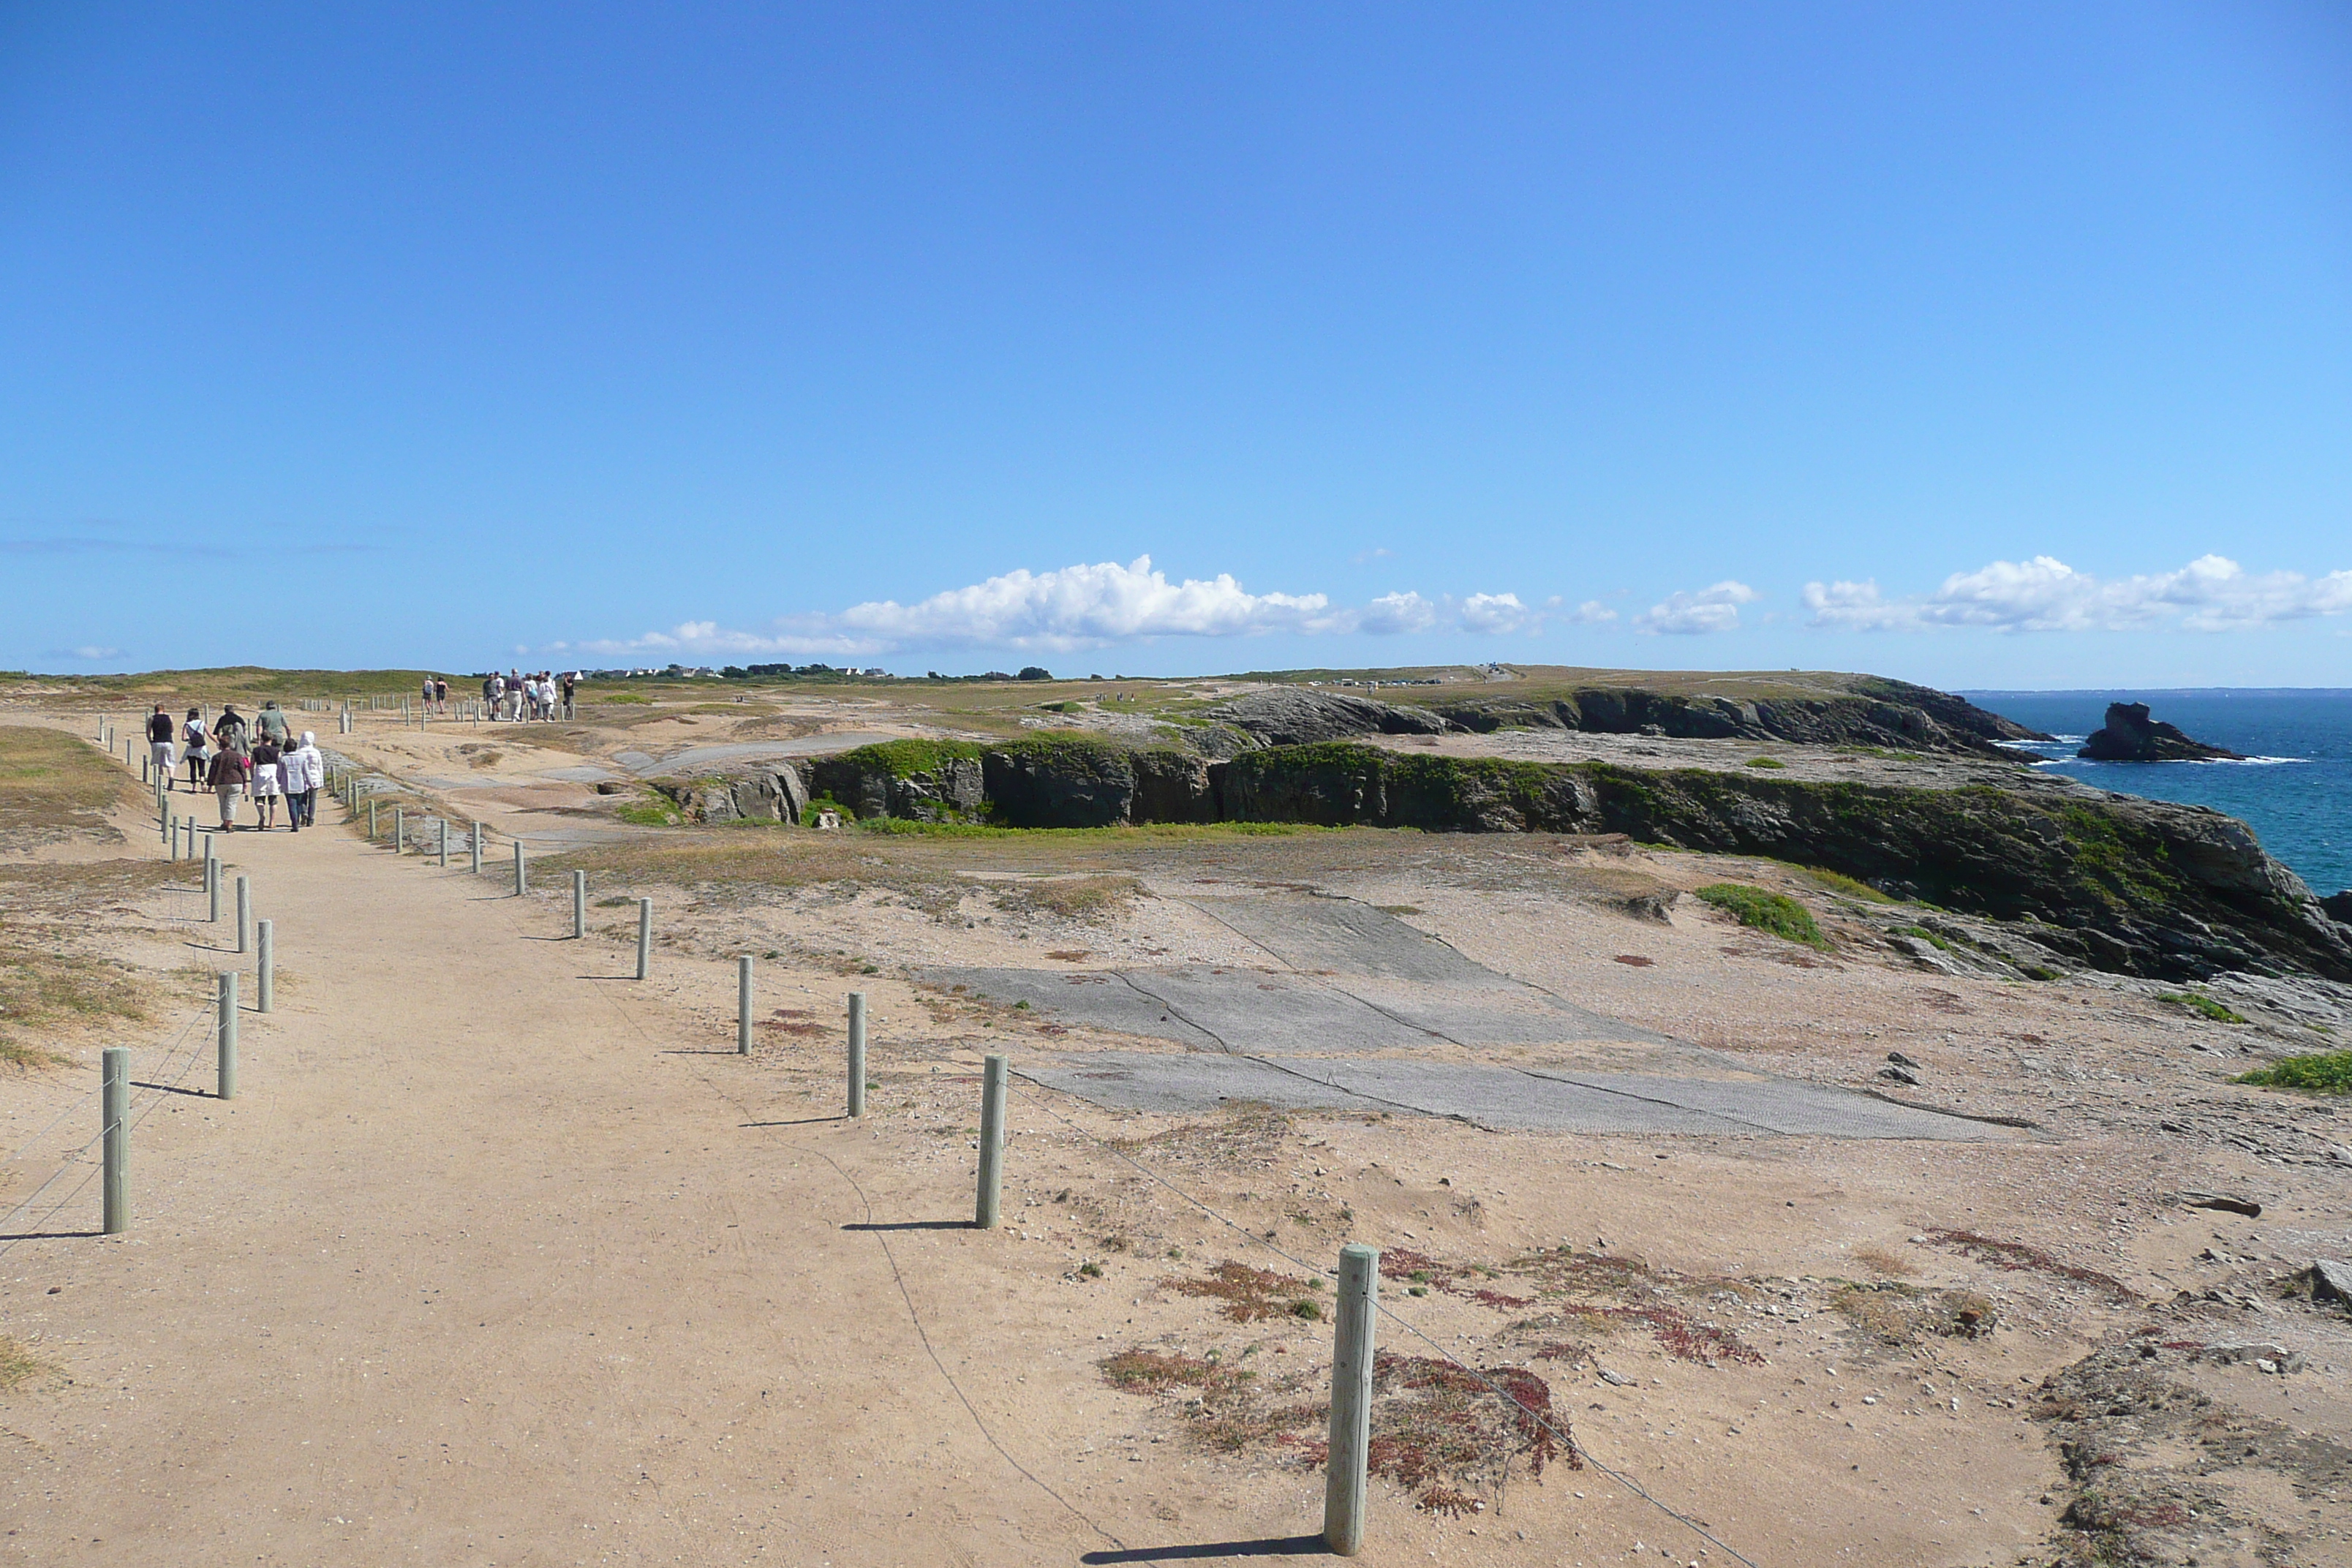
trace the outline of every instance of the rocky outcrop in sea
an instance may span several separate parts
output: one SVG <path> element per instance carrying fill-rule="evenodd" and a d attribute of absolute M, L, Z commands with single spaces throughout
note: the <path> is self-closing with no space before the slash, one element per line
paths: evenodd
<path fill-rule="evenodd" d="M 2102 762 L 2244 761 L 2240 753 L 2196 741 L 2168 722 L 2152 721 L 2147 703 L 2110 703 L 2103 728 L 2088 736 L 2078 756 Z"/>

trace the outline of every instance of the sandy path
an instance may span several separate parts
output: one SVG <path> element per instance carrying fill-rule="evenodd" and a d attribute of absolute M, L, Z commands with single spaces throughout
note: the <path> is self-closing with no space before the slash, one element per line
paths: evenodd
<path fill-rule="evenodd" d="M 925 1351 L 923 1333 L 1010 1452 L 1073 1500 L 1040 1408 L 1104 1403 L 1085 1355 L 1042 1349 L 992 1365 L 992 1350 L 1038 1311 L 992 1283 L 994 1238 L 959 1229 L 845 1233 L 850 1221 L 900 1223 L 968 1215 L 969 1196 L 879 1158 L 872 1133 L 835 1121 L 746 1130 L 745 1123 L 806 1117 L 797 1097 L 772 1119 L 755 1068 L 729 1056 L 668 1054 L 659 1003 L 582 974 L 617 971 L 609 954 L 559 941 L 495 882 L 392 858 L 333 830 L 234 838 L 230 868 L 251 875 L 289 981 L 273 1017 L 245 1019 L 242 1096 L 234 1103 L 173 1094 L 139 1131 L 131 1237 L 21 1241 L 0 1265 L 0 1308 L 76 1380 L 58 1395 L 13 1405 L 4 1490 L 8 1555 L 27 1563 L 997 1563 L 1071 1558 L 1112 1543 L 997 1452 Z M 1141 1518 L 1146 1488 L 1119 1489 L 1115 1510 Z M 1280 1535 L 1312 1521 L 1286 1513 L 1250 1531 Z"/>

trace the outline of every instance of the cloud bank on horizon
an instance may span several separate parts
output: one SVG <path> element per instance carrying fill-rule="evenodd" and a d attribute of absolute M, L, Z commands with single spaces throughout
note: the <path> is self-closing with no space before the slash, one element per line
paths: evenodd
<path fill-rule="evenodd" d="M 1360 606 L 1336 606 L 1326 594 L 1248 593 L 1230 574 L 1171 583 L 1146 555 L 1129 563 L 1080 564 L 1042 573 L 1019 569 L 907 605 L 889 600 L 866 602 L 831 615 L 784 616 L 761 631 L 732 630 L 701 620 L 631 638 L 553 645 L 559 650 L 618 655 L 644 652 L 876 656 L 914 647 L 993 647 L 1023 652 L 1070 652 L 1164 637 L 1226 637 L 1276 633 L 1393 636 L 1444 631 L 1492 636 L 1537 629 L 1544 616 L 1509 593 L 1428 597 L 1415 592 L 1388 594 Z"/>
<path fill-rule="evenodd" d="M 1952 574 L 1932 594 L 1889 599 L 1874 581 L 1807 583 L 1801 595 L 1813 627 L 1911 632 L 1949 629 L 1981 629 L 2006 632 L 2071 632 L 2137 630 L 2170 626 L 2191 631 L 2216 632 L 2267 627 L 2352 611 L 2352 571 L 2338 570 L 2315 579 L 2288 570 L 2252 575 L 2230 558 L 2210 552 L 2173 572 L 2102 580 L 2045 554 L 2023 563 L 1997 561 L 1977 571 Z"/>
<path fill-rule="evenodd" d="M 1336 605 L 1327 594 L 1250 593 L 1231 574 L 1172 582 L 1144 555 L 1130 563 L 1082 563 L 1036 574 L 1021 568 L 911 603 L 867 601 L 837 612 L 782 616 L 761 629 L 731 629 L 704 619 L 633 637 L 553 643 L 547 651 L 601 655 L 877 657 L 921 647 L 1061 654 L 1170 638 L 1216 638 L 1271 635 L 1399 637 L 1429 634 L 1488 637 L 1538 634 L 1552 622 L 1659 636 L 1711 637 L 1739 631 L 1742 608 L 1764 601 L 1764 593 L 1734 578 L 1673 594 L 1629 617 L 1593 597 L 1570 607 L 1559 595 L 1531 605 L 1514 592 L 1427 595 L 1412 591 L 1386 594 L 1360 605 Z M 2314 577 L 2285 570 L 2254 575 L 2221 554 L 2206 554 L 2177 572 L 2102 579 L 2046 555 L 1952 574 L 1932 593 L 1889 598 L 1874 580 L 1805 583 L 1800 595 L 1812 629 L 1894 632 L 1955 630 L 2063 633 L 2174 627 L 2203 633 L 2251 629 L 2352 612 L 2352 570 Z"/>

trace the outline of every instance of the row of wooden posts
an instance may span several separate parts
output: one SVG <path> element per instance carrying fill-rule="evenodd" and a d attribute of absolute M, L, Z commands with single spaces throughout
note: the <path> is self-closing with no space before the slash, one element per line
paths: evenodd
<path fill-rule="evenodd" d="M 129 1151 L 129 1049 L 115 1046 L 101 1052 L 102 1232 L 110 1236 L 125 1233 L 130 1225 Z M 160 833 L 172 860 L 202 858 L 202 883 L 209 924 L 221 922 L 224 880 L 215 831 L 178 817 L 163 777 L 153 777 Z M 275 923 L 254 918 L 250 879 L 239 874 L 233 880 L 236 954 L 252 954 L 256 960 L 255 1011 L 266 1015 L 274 1009 Z M 226 1100 L 237 1097 L 240 973 L 231 969 L 216 972 L 214 1014 L 217 1098 Z M 100 740 L 110 747 L 110 726 L 101 726 Z"/>
<path fill-rule="evenodd" d="M 1379 1251 L 1364 1245 L 1342 1247 L 1336 1278 L 1335 1341 L 1328 1434 L 1324 1540 L 1335 1554 L 1353 1556 L 1361 1549 L 1367 1496 Z M 129 1050 L 111 1047 L 102 1051 L 103 1203 L 105 1234 L 120 1234 L 128 1228 Z M 983 1056 L 974 1226 L 990 1230 L 1000 1225 L 1009 1058 L 1001 1053 Z M 267 1015 L 272 1008 L 274 929 L 270 921 L 252 921 L 249 879 L 234 878 L 237 953 L 257 952 L 256 1011 Z M 216 974 L 215 1030 L 218 1099 L 236 1097 L 238 973 L 230 969 Z M 854 991 L 846 995 L 846 1115 L 864 1117 L 867 1083 L 867 996 Z M 185 823 L 187 852 L 194 858 L 201 835 L 208 921 L 221 918 L 221 872 L 215 833 Z M 754 1024 L 754 958 L 745 953 L 737 959 L 737 1052 L 751 1055 Z M 635 979 L 649 978 L 653 931 L 652 900 L 637 898 Z M 355 817 L 365 789 L 354 770 L 332 769 L 329 784 Z M 587 873 L 576 868 L 572 874 L 572 936 L 585 939 Z M 162 830 L 173 859 L 180 858 L 181 826 L 158 780 Z M 528 861 L 520 839 L 513 844 L 513 887 L 518 898 L 528 893 Z M 473 874 L 481 871 L 482 827 L 474 821 L 466 835 Z M 392 847 L 397 855 L 406 853 L 405 808 L 395 805 Z M 437 864 L 447 866 L 449 840 L 447 819 L 435 818 Z M 369 840 L 379 837 L 379 801 L 366 799 Z M 113 728 L 101 721 L 98 742 L 112 752 Z M 346 732 L 352 724 L 348 703 L 341 718 Z"/>

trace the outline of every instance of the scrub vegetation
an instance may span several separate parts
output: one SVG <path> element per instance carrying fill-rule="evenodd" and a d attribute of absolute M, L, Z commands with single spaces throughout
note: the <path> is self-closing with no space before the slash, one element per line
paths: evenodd
<path fill-rule="evenodd" d="M 1693 896 L 1735 917 L 1741 925 L 1826 952 L 1832 945 L 1806 908 L 1787 896 L 1741 883 L 1716 883 L 1696 889 Z"/>
<path fill-rule="evenodd" d="M 2233 1082 L 2261 1087 L 2278 1088 L 2335 1095 L 2352 1094 L 2352 1050 L 2293 1056 L 2238 1077 Z"/>

